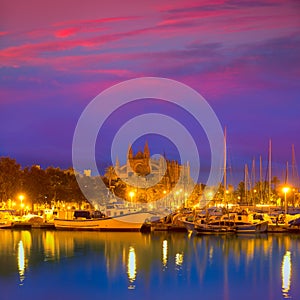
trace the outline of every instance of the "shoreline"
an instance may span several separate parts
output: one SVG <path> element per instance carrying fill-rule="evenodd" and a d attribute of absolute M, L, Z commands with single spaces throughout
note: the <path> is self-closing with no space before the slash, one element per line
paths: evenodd
<path fill-rule="evenodd" d="M 153 223 L 149 224 L 145 223 L 142 227 L 142 229 L 138 231 L 143 233 L 158 232 L 184 232 L 188 233 L 188 230 L 184 226 L 168 224 L 158 223 Z M 53 223 L 38 223 L 22 222 L 18 222 L 11 225 L 10 227 L 2 228 L 0 230 L 30 230 L 34 229 L 43 230 L 50 230 L 61 231 L 61 229 L 57 229 Z M 286 226 L 274 225 L 269 225 L 266 233 L 300 234 L 300 227 L 294 227 L 296 228 Z M 95 229 L 90 230 L 86 229 L 78 229 L 66 229 L 63 231 L 79 231 L 83 232 L 87 231 L 88 232 L 92 231 L 103 232 L 124 232 L 124 230 L 114 230 L 107 229 L 103 230 Z M 127 232 L 131 232 L 131 230 L 125 230 Z"/>

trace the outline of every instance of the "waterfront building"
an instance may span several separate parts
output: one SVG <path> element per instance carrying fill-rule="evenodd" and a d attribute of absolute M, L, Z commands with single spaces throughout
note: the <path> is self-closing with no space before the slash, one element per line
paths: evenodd
<path fill-rule="evenodd" d="M 105 176 L 111 181 L 118 182 L 126 182 L 126 194 L 127 200 L 143 202 L 152 202 L 161 198 L 168 194 L 171 199 L 176 198 L 177 205 L 181 205 L 185 200 L 186 195 L 185 191 L 189 190 L 189 187 L 194 184 L 190 174 L 190 166 L 188 161 L 182 164 L 175 160 L 168 160 L 164 155 L 156 159 L 151 156 L 148 143 L 146 141 L 143 151 L 141 149 L 135 153 L 131 145 L 128 147 L 128 156 L 125 164 L 121 166 L 117 157 L 115 165 L 116 166 L 108 168 Z M 142 182 L 142 187 L 136 189 L 134 183 L 138 181 L 141 185 Z"/>

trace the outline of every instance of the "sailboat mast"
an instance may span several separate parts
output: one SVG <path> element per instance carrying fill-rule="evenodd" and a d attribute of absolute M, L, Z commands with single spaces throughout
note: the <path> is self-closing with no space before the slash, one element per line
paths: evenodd
<path fill-rule="evenodd" d="M 245 175 L 244 179 L 244 183 L 245 197 L 245 201 L 248 206 L 248 196 L 247 198 L 248 194 L 247 196 L 248 192 L 248 167 L 246 163 L 245 165 L 245 169 L 244 173 L 245 171 L 244 177 Z"/>
<path fill-rule="evenodd" d="M 260 165 L 259 175 L 260 179 L 259 182 L 261 183 L 259 184 L 260 190 L 260 200 L 263 200 L 263 184 L 262 179 L 263 181 L 262 176 L 262 156 L 260 155 L 259 163 Z"/>
<path fill-rule="evenodd" d="M 295 148 L 293 143 L 292 148 L 292 181 L 293 185 L 297 190 L 299 187 L 299 176 L 298 176 L 296 160 L 295 153 Z"/>
<path fill-rule="evenodd" d="M 255 201 L 256 192 L 258 192 L 255 189 L 256 174 L 255 165 L 255 156 L 252 161 L 251 178 L 250 188 L 251 194 L 252 205 L 256 206 L 254 205 L 256 204 Z"/>
<path fill-rule="evenodd" d="M 269 174 L 268 179 L 269 182 L 268 187 L 268 203 L 270 203 L 271 195 L 271 187 L 272 173 L 271 175 L 272 168 L 271 164 L 272 148 L 272 143 L 270 138 L 269 143 L 269 153 L 268 157 L 269 155 L 268 172 L 268 176 Z"/>
<path fill-rule="evenodd" d="M 291 182 L 293 185 L 293 208 L 295 205 L 295 197 L 297 191 L 298 193 L 299 187 L 299 176 L 298 176 L 296 160 L 295 153 L 295 148 L 293 143 L 292 145 L 292 178 Z"/>
<path fill-rule="evenodd" d="M 227 136 L 226 138 L 227 133 L 226 130 L 226 126 L 224 129 L 224 167 L 223 165 L 224 169 L 224 181 L 223 179 L 224 187 L 224 203 L 226 203 L 226 199 L 227 183 L 227 176 L 226 172 L 227 164 L 227 150 L 226 152 L 227 146 L 226 142 Z"/>
<path fill-rule="evenodd" d="M 255 159 L 255 156 L 252 161 L 252 165 L 251 176 L 252 181 L 251 185 L 252 183 L 252 188 L 256 187 L 255 186 L 256 176 Z"/>
<path fill-rule="evenodd" d="M 288 165 L 288 160 L 286 163 L 286 167 L 285 182 L 286 186 L 287 185 L 289 181 L 289 177 L 288 179 L 289 176 L 288 171 L 289 166 Z"/>

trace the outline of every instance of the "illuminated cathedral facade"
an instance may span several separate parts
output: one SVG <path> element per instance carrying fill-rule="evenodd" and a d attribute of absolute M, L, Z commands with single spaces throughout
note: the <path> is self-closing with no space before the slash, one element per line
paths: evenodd
<path fill-rule="evenodd" d="M 149 147 L 147 141 L 144 146 L 144 150 L 134 153 L 131 144 L 129 147 L 127 160 L 125 164 L 121 166 L 117 158 L 116 163 L 115 170 L 118 175 L 119 179 L 127 179 L 137 175 L 138 176 L 148 182 L 155 181 L 159 178 L 162 178 L 159 182 L 160 187 L 169 190 L 178 183 L 184 185 L 188 185 L 191 183 L 190 170 L 190 166 L 188 162 L 184 165 L 180 165 L 177 161 L 173 160 L 168 160 L 161 157 L 159 159 L 155 159 L 151 158 Z"/>

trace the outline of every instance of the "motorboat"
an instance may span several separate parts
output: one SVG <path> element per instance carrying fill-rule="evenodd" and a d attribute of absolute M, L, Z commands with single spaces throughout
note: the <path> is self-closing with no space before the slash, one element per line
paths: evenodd
<path fill-rule="evenodd" d="M 0 210 L 0 229 L 3 229 L 12 228 L 12 227 L 14 223 L 14 216 L 12 211 L 10 210 Z"/>
<path fill-rule="evenodd" d="M 61 229 L 70 230 L 87 230 L 110 231 L 140 231 L 142 227 L 146 222 L 150 220 L 154 213 L 148 212 L 143 212 L 143 211 L 131 213 L 108 217 L 103 214 L 99 212 L 79 211 L 74 211 L 73 219 L 54 219 L 54 225 L 56 229 L 63 230 Z"/>

